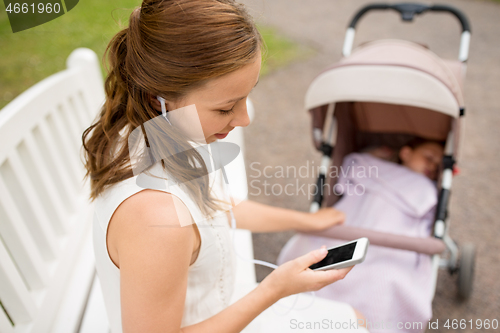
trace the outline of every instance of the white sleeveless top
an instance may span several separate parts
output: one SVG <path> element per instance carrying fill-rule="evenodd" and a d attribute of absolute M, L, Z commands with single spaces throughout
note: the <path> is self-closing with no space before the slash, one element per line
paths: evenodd
<path fill-rule="evenodd" d="M 190 197 L 182 185 L 167 182 L 163 180 L 164 188 L 156 188 L 177 196 L 185 204 L 198 227 L 201 238 L 201 246 L 196 261 L 189 267 L 187 289 L 181 328 L 203 321 L 213 316 L 229 306 L 234 287 L 236 259 L 233 250 L 228 219 L 226 213 L 221 211 L 213 219 L 205 219 L 196 203 Z M 124 200 L 145 188 L 144 183 L 139 181 L 142 187 L 136 184 L 137 179 L 141 174 L 118 183 L 105 190 L 95 201 L 95 208 L 93 224 L 93 239 L 97 273 L 100 280 L 109 322 L 112 333 L 122 333 L 122 327 L 120 301 L 120 271 L 110 259 L 106 245 L 106 235 L 108 224 L 115 210 Z M 226 188 L 220 171 L 210 173 L 210 184 L 214 195 L 220 198 L 228 199 Z M 149 171 L 153 174 L 168 178 L 159 161 Z"/>

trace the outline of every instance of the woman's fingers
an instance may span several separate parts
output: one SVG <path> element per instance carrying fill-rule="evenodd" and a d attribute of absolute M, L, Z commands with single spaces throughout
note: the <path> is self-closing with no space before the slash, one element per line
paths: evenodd
<path fill-rule="evenodd" d="M 285 263 L 272 272 L 262 283 L 269 284 L 271 289 L 276 291 L 282 297 L 302 292 L 320 289 L 327 285 L 344 278 L 348 272 L 353 268 L 350 267 L 337 270 L 315 271 L 308 267 L 324 259 L 327 253 L 326 247 L 324 244 L 321 248 L 310 252 L 302 256 Z"/>
<path fill-rule="evenodd" d="M 334 281 L 340 280 L 338 279 L 343 279 L 349 272 L 354 266 L 349 267 L 336 270 L 330 270 L 333 271 L 336 273 L 335 276 L 336 280 Z"/>
<path fill-rule="evenodd" d="M 295 259 L 296 264 L 299 268 L 303 269 L 307 269 L 310 266 L 318 262 L 323 259 L 326 255 L 327 251 L 325 247 L 320 248 L 322 249 L 315 250 Z"/>
<path fill-rule="evenodd" d="M 322 284 L 321 285 L 320 289 L 321 288 L 327 285 L 335 282 L 344 278 L 347 274 L 353 267 L 352 265 L 351 267 L 339 269 L 335 269 L 323 271 L 314 271 L 314 275 L 319 277 L 318 278 L 318 283 Z"/>
<path fill-rule="evenodd" d="M 346 217 L 344 212 L 338 210 L 332 207 L 322 208 L 316 212 L 312 213 L 311 217 L 313 217 L 309 222 L 312 230 L 316 230 L 319 231 L 344 223 Z"/>
<path fill-rule="evenodd" d="M 335 209 L 336 215 L 336 220 L 337 224 L 343 224 L 345 220 L 346 217 L 344 212 L 340 211 Z M 334 209 L 333 207 L 332 209 Z"/>

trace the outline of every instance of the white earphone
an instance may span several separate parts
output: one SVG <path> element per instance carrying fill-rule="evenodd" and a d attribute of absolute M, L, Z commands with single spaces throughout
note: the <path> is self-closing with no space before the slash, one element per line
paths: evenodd
<path fill-rule="evenodd" d="M 172 125 L 167 116 L 167 112 L 166 108 L 165 99 L 159 96 L 157 96 L 157 100 L 160 102 L 161 106 L 162 113 L 164 117 L 170 125 Z"/>

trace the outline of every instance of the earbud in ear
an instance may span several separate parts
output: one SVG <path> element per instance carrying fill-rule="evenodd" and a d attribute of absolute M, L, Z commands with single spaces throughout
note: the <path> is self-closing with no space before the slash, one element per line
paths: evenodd
<path fill-rule="evenodd" d="M 165 99 L 159 96 L 157 96 L 157 100 L 160 102 L 161 106 L 162 113 L 165 119 L 167 120 L 170 125 L 172 125 L 169 120 L 167 116 L 167 113 Z"/>

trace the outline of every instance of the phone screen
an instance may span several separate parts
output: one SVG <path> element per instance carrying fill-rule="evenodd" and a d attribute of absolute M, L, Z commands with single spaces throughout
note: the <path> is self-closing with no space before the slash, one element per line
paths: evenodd
<path fill-rule="evenodd" d="M 319 262 L 309 266 L 310 269 L 314 269 L 334 264 L 352 259 L 356 246 L 357 242 L 348 244 L 329 250 L 325 258 Z"/>

